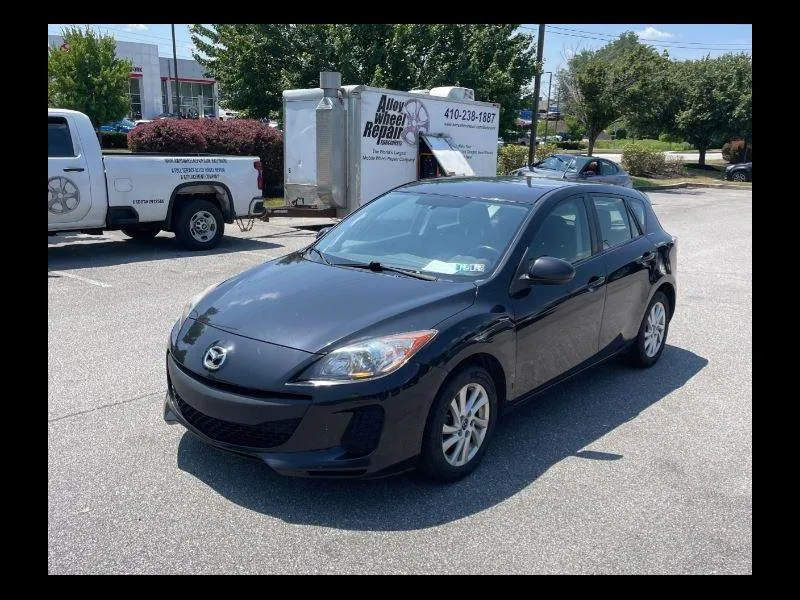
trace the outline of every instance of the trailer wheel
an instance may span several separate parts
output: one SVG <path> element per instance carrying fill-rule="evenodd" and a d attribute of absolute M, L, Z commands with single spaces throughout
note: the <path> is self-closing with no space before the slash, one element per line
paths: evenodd
<path fill-rule="evenodd" d="M 198 199 L 189 201 L 180 208 L 174 229 L 177 240 L 184 247 L 194 250 L 204 250 L 216 247 L 224 234 L 224 220 L 218 207 L 209 201 Z"/>

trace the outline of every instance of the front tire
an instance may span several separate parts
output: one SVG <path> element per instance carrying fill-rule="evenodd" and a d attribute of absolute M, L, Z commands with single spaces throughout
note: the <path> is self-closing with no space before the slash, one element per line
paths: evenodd
<path fill-rule="evenodd" d="M 734 172 L 731 177 L 733 181 L 742 182 L 746 182 L 748 181 L 748 177 L 746 173 L 741 171 L 737 172 Z"/>
<path fill-rule="evenodd" d="M 141 227 L 139 228 L 123 228 L 121 231 L 127 236 L 136 240 L 148 240 L 153 238 L 160 232 L 160 228 Z"/>
<path fill-rule="evenodd" d="M 665 294 L 659 291 L 652 298 L 641 324 L 637 338 L 632 347 L 629 356 L 633 365 L 643 368 L 648 368 L 657 362 L 665 348 L 668 331 L 670 315 L 670 303 Z"/>
<path fill-rule="evenodd" d="M 204 250 L 216 247 L 224 234 L 224 220 L 218 207 L 212 203 L 205 200 L 196 199 L 191 200 L 181 207 L 176 221 L 175 234 L 178 241 L 182 246 L 192 250 Z"/>
<path fill-rule="evenodd" d="M 463 478 L 475 469 L 485 453 L 493 434 L 498 411 L 497 396 L 493 379 L 485 369 L 472 365 L 463 369 L 440 390 L 431 407 L 423 436 L 422 448 L 418 467 L 421 472 L 437 480 L 451 482 Z"/>

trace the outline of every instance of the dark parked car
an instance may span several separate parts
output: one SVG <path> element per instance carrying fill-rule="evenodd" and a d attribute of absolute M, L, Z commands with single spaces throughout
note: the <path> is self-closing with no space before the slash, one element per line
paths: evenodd
<path fill-rule="evenodd" d="M 724 177 L 727 180 L 747 182 L 752 181 L 752 162 L 748 162 L 746 163 L 741 163 L 728 165 L 725 170 Z"/>
<path fill-rule="evenodd" d="M 485 453 L 500 414 L 559 381 L 622 352 L 637 366 L 650 367 L 662 354 L 675 305 L 676 238 L 664 231 L 644 194 L 616 186 L 508 177 L 494 179 L 446 178 L 406 184 L 362 206 L 306 248 L 255 267 L 204 291 L 188 303 L 170 332 L 166 360 L 168 386 L 163 418 L 169 423 L 180 422 L 203 441 L 226 450 L 260 459 L 280 473 L 304 476 L 354 477 L 384 475 L 416 467 L 441 480 L 456 480 L 472 471 Z"/>
<path fill-rule="evenodd" d="M 586 155 L 552 154 L 535 163 L 531 167 L 524 167 L 511 171 L 511 175 L 573 180 L 589 180 L 600 183 L 608 183 L 631 188 L 633 184 L 629 174 L 613 161 L 598 158 Z"/>

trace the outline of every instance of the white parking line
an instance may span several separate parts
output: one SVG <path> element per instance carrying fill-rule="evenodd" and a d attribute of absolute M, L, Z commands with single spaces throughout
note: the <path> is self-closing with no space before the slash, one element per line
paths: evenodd
<path fill-rule="evenodd" d="M 50 273 L 65 277 L 71 278 L 100 287 L 107 288 L 113 287 L 111 285 L 88 278 L 77 275 L 71 273 L 60 271 L 50 271 Z"/>

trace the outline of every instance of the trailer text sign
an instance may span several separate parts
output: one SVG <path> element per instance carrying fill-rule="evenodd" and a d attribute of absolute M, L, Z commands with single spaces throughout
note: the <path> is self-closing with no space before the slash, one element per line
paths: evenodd
<path fill-rule="evenodd" d="M 425 97 L 369 90 L 364 90 L 361 99 L 361 121 L 359 129 L 361 141 L 360 205 L 365 203 L 392 188 L 417 179 L 418 134 L 445 134 L 451 137 L 453 146 L 462 153 L 477 176 L 496 176 L 496 165 L 499 107 L 471 102 L 458 102 L 447 98 Z"/>

